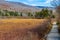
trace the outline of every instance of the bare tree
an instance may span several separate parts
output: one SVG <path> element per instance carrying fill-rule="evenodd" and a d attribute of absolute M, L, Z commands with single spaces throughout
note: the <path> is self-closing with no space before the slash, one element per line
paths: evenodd
<path fill-rule="evenodd" d="M 60 0 L 53 0 L 52 2 L 51 0 L 51 5 L 56 7 L 59 6 L 60 6 Z"/>
<path fill-rule="evenodd" d="M 58 19 L 60 19 L 60 0 L 53 0 L 51 3 L 51 5 L 56 7 L 56 11 L 58 14 Z"/>
<path fill-rule="evenodd" d="M 56 11 L 58 15 L 57 18 L 57 22 L 58 20 L 57 24 L 59 25 L 58 28 L 58 32 L 60 33 L 60 0 L 53 0 L 51 3 L 52 5 L 56 7 Z"/>

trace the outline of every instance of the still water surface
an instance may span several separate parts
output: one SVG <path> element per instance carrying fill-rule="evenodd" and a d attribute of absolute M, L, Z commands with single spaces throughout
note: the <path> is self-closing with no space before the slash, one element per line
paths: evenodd
<path fill-rule="evenodd" d="M 60 34 L 58 32 L 58 27 L 55 22 L 54 24 L 53 22 L 53 26 L 51 30 L 46 39 L 47 40 L 60 40 Z"/>

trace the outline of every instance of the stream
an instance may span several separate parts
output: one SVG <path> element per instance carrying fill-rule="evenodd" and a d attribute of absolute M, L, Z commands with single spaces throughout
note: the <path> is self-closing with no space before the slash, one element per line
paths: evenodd
<path fill-rule="evenodd" d="M 51 30 L 46 39 L 47 40 L 60 40 L 60 34 L 58 32 L 58 26 L 56 25 L 56 21 L 55 23 L 54 21 L 53 26 Z"/>

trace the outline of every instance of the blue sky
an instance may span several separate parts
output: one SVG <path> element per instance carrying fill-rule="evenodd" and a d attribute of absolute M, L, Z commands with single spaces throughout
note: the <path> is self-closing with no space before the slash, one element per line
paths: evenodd
<path fill-rule="evenodd" d="M 54 0 L 5 0 L 8 1 L 12 1 L 17 2 L 21 2 L 28 5 L 39 6 L 51 6 L 50 2 Z"/>

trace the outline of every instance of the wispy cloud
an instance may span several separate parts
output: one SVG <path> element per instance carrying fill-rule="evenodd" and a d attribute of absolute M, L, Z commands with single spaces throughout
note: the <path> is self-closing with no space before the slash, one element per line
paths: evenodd
<path fill-rule="evenodd" d="M 11 1 L 15 1 L 24 3 L 29 5 L 38 6 L 51 6 L 50 2 L 54 0 L 8 0 Z"/>
<path fill-rule="evenodd" d="M 48 0 L 44 3 L 49 3 L 54 0 Z"/>

